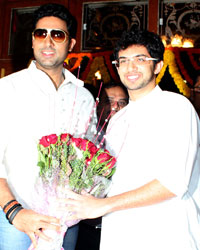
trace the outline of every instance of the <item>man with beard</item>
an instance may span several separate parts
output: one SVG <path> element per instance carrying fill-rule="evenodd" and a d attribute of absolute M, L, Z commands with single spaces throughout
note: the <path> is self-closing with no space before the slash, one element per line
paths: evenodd
<path fill-rule="evenodd" d="M 117 170 L 112 179 L 113 183 L 107 198 L 101 199 L 95 198 L 84 192 L 80 195 L 68 191 L 69 198 L 65 200 L 69 211 L 73 212 L 70 219 L 103 217 L 100 250 L 107 250 L 113 249 L 140 250 L 152 249 L 157 250 L 200 250 L 200 244 L 200 201 L 199 197 L 200 191 L 200 125 L 198 115 L 189 100 L 182 95 L 161 90 L 156 84 L 156 76 L 160 71 L 163 65 L 163 59 L 164 47 L 159 35 L 146 31 L 126 31 L 116 45 L 115 52 L 115 63 L 122 83 L 126 86 L 129 96 L 129 104 L 123 109 L 115 114 L 108 125 L 106 139 L 107 148 L 117 157 Z"/>
<path fill-rule="evenodd" d="M 50 240 L 42 230 L 48 229 L 59 230 L 59 220 L 53 217 L 41 215 L 31 210 L 31 193 L 33 189 L 38 172 L 37 161 L 37 143 L 42 136 L 53 134 L 69 133 L 76 137 L 85 136 L 89 139 L 93 138 L 96 128 L 96 118 L 91 118 L 90 126 L 88 126 L 89 117 L 93 112 L 94 100 L 91 94 L 83 87 L 83 83 L 67 70 L 63 68 L 63 62 L 67 56 L 68 52 L 72 50 L 76 42 L 75 37 L 76 29 L 75 20 L 69 12 L 64 6 L 57 4 L 47 4 L 39 7 L 34 14 L 34 29 L 32 35 L 32 44 L 35 60 L 33 60 L 28 68 L 0 79 L 0 114 L 1 118 L 0 129 L 0 136 L 1 140 L 0 147 L 0 205 L 3 209 L 0 213 L 0 250 L 27 250 L 32 241 L 35 247 L 37 236 L 45 240 Z M 64 248 L 68 250 L 75 249 L 77 235 L 78 233 L 78 225 L 67 231 L 64 243 Z"/>

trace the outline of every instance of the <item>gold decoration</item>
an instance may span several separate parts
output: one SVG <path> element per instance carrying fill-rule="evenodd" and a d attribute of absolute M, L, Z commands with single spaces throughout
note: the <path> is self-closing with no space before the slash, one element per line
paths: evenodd
<path fill-rule="evenodd" d="M 181 93 L 187 97 L 190 97 L 190 89 L 185 82 L 179 72 L 178 68 L 176 64 L 175 57 L 174 53 L 169 49 L 165 49 L 164 56 L 164 63 L 163 67 L 158 75 L 156 79 L 156 82 L 158 85 L 164 75 L 165 72 L 168 65 L 169 72 L 172 77 L 173 78 L 176 85 L 180 92 Z"/>
<path fill-rule="evenodd" d="M 104 62 L 104 57 L 102 56 L 97 56 L 99 57 L 95 57 L 90 67 L 90 70 L 86 78 L 85 82 L 91 84 L 92 84 L 93 80 L 95 76 L 95 73 L 99 70 L 101 74 L 102 78 L 102 81 L 105 83 L 107 83 L 112 80 L 111 79 Z"/>

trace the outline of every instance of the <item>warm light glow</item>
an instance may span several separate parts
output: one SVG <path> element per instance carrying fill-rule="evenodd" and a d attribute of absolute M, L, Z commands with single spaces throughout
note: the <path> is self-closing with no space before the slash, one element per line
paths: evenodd
<path fill-rule="evenodd" d="M 171 46 L 174 47 L 182 47 L 182 41 L 183 37 L 176 34 L 175 36 L 171 38 Z"/>
<path fill-rule="evenodd" d="M 99 70 L 95 73 L 95 75 L 96 79 L 100 80 L 101 78 L 101 74 Z"/>
<path fill-rule="evenodd" d="M 189 48 L 194 47 L 194 42 L 193 40 L 188 38 L 184 38 L 181 36 L 177 34 L 173 36 L 172 35 L 171 40 L 169 44 L 169 40 L 166 36 L 162 36 L 161 38 L 163 43 L 165 47 L 178 47 Z"/>
<path fill-rule="evenodd" d="M 194 47 L 193 42 L 193 40 L 189 39 L 184 39 L 182 47 L 185 48 L 189 48 Z"/>

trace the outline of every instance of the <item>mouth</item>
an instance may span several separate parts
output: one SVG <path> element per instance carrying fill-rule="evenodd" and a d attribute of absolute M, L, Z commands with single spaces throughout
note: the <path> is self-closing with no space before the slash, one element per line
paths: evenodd
<path fill-rule="evenodd" d="M 132 82 L 134 82 L 138 80 L 140 76 L 138 75 L 140 74 L 135 74 L 133 75 L 127 75 L 127 79 Z"/>
<path fill-rule="evenodd" d="M 56 53 L 53 51 L 42 51 L 42 55 L 44 55 L 46 57 L 51 57 Z"/>

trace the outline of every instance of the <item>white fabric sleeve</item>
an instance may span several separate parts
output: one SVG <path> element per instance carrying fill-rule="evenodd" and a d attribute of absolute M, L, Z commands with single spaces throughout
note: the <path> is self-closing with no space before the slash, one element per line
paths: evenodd
<path fill-rule="evenodd" d="M 177 103 L 177 106 L 174 105 L 175 113 L 173 109 L 168 109 L 169 113 L 163 111 L 164 115 L 159 119 L 163 119 L 163 127 L 158 128 L 158 136 L 159 138 L 157 142 L 155 162 L 155 175 L 162 185 L 166 187 L 172 192 L 181 197 L 188 192 L 191 177 L 196 170 L 194 169 L 198 164 L 200 167 L 200 162 L 197 164 L 197 154 L 199 154 L 200 150 L 199 146 L 200 142 L 199 135 L 199 120 L 195 111 L 191 104 L 188 102 Z M 195 178 L 199 178 L 199 172 L 197 177 Z"/>
<path fill-rule="evenodd" d="M 12 96 L 12 94 L 10 90 L 10 84 L 7 83 L 3 77 L 0 81 L 0 120 L 1 118 L 0 127 L 0 178 L 6 178 L 7 176 L 6 174 L 5 159 L 6 161 L 5 156 L 6 147 L 9 136 L 10 125 L 11 123 L 12 109 L 11 105 L 15 105 L 14 103 L 14 99 L 10 96 Z M 12 103 L 11 101 L 12 99 Z"/>

